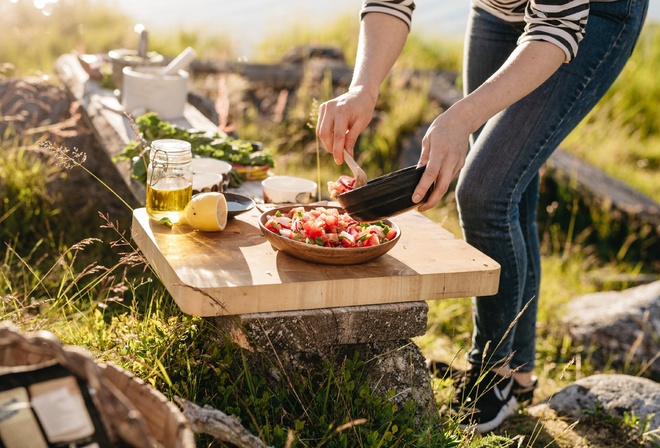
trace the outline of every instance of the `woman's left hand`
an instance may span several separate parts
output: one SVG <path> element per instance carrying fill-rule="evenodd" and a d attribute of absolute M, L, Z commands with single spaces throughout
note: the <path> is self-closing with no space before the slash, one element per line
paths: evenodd
<path fill-rule="evenodd" d="M 428 190 L 433 186 L 432 192 L 428 200 L 419 207 L 420 212 L 428 210 L 437 205 L 446 193 L 452 180 L 456 177 L 465 162 L 468 150 L 468 142 L 472 129 L 468 124 L 470 120 L 464 120 L 458 112 L 458 108 L 450 108 L 435 119 L 426 133 L 422 141 L 422 149 L 418 166 L 426 165 L 425 171 L 413 194 L 413 201 L 419 203 L 425 196 Z"/>

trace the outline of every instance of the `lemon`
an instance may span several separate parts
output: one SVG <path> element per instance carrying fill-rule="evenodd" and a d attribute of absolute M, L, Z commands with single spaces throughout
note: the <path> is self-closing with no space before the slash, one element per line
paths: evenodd
<path fill-rule="evenodd" d="M 228 215 L 228 209 L 226 199 L 222 193 L 216 192 L 205 192 L 194 195 L 191 200 L 186 206 L 180 215 L 179 224 L 185 224 L 197 230 L 209 232 L 224 230 L 227 223 Z"/>

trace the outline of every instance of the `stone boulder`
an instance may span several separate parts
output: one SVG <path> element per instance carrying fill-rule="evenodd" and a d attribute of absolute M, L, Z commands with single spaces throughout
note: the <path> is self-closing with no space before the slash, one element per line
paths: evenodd
<path fill-rule="evenodd" d="M 547 400 L 529 408 L 528 412 L 532 415 L 537 416 L 543 415 L 549 407 L 558 414 L 577 420 L 593 415 L 593 411 L 603 410 L 615 417 L 623 418 L 627 415 L 636 417 L 642 422 L 648 422 L 648 434 L 660 441 L 658 433 L 660 429 L 660 384 L 648 379 L 628 375 L 612 374 L 599 374 L 578 380 L 573 384 L 558 392 Z"/>
<path fill-rule="evenodd" d="M 591 362 L 600 367 L 610 364 L 617 366 L 623 365 L 632 367 L 636 372 L 655 379 L 660 378 L 660 280 L 648 284 L 631 288 L 621 291 L 600 292 L 586 295 L 573 300 L 569 305 L 563 320 L 575 345 L 584 345 L 585 352 L 594 353 Z"/>

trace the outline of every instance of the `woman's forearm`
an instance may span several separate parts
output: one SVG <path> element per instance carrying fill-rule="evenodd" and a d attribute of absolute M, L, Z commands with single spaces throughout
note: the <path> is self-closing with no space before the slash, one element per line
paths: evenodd
<path fill-rule="evenodd" d="M 404 45 L 408 32 L 408 25 L 400 19 L 388 14 L 372 12 L 365 15 L 362 20 L 356 62 L 351 84 L 348 92 L 320 105 L 317 126 L 317 134 L 326 149 L 333 154 L 335 162 L 339 164 L 343 163 L 345 149 L 352 155 L 358 136 L 370 122 L 378 99 L 380 86 L 394 64 Z"/>
<path fill-rule="evenodd" d="M 565 54 L 559 47 L 551 43 L 542 41 L 530 41 L 519 45 L 500 69 L 483 84 L 455 105 L 469 125 L 472 132 L 476 131 L 490 118 L 527 95 L 537 88 L 545 81 L 561 66 L 565 59 Z"/>
<path fill-rule="evenodd" d="M 403 49 L 409 30 L 407 24 L 395 17 L 387 14 L 377 13 L 369 13 L 362 20 L 354 72 L 351 84 L 351 89 L 359 89 L 367 92 L 375 101 L 378 96 L 380 86 Z"/>

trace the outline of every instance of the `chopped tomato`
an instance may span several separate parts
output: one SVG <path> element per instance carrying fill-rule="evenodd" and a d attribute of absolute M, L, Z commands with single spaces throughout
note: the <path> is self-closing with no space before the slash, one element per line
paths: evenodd
<path fill-rule="evenodd" d="M 336 182 L 328 182 L 328 188 L 331 198 L 336 198 L 340 194 L 353 190 L 355 185 L 355 178 L 350 177 L 346 175 L 341 175 Z"/>
<path fill-rule="evenodd" d="M 265 223 L 265 227 L 272 232 L 279 234 L 281 226 L 274 220 L 271 218 Z"/>
<path fill-rule="evenodd" d="M 341 241 L 341 245 L 345 247 L 356 247 L 356 245 L 354 241 L 347 238 L 341 238 L 340 241 Z"/>
<path fill-rule="evenodd" d="M 324 232 L 323 232 L 322 228 L 317 225 L 314 221 L 307 221 L 303 223 L 303 228 L 308 237 L 313 239 L 322 236 Z"/>
<path fill-rule="evenodd" d="M 326 215 L 325 218 L 325 222 L 326 226 L 330 228 L 334 228 L 337 227 L 338 221 L 338 217 L 333 215 Z"/>
<path fill-rule="evenodd" d="M 304 207 L 295 207 L 284 216 L 279 211 L 269 218 L 264 225 L 269 231 L 290 239 L 310 244 L 328 247 L 365 247 L 381 244 L 396 237 L 396 231 L 388 226 L 381 222 L 365 224 L 357 222 L 346 213 L 334 208 L 317 207 L 306 211 Z"/>
<path fill-rule="evenodd" d="M 366 247 L 379 245 L 380 243 L 378 236 L 374 233 L 372 233 L 367 239 L 363 241 L 363 246 Z"/>

